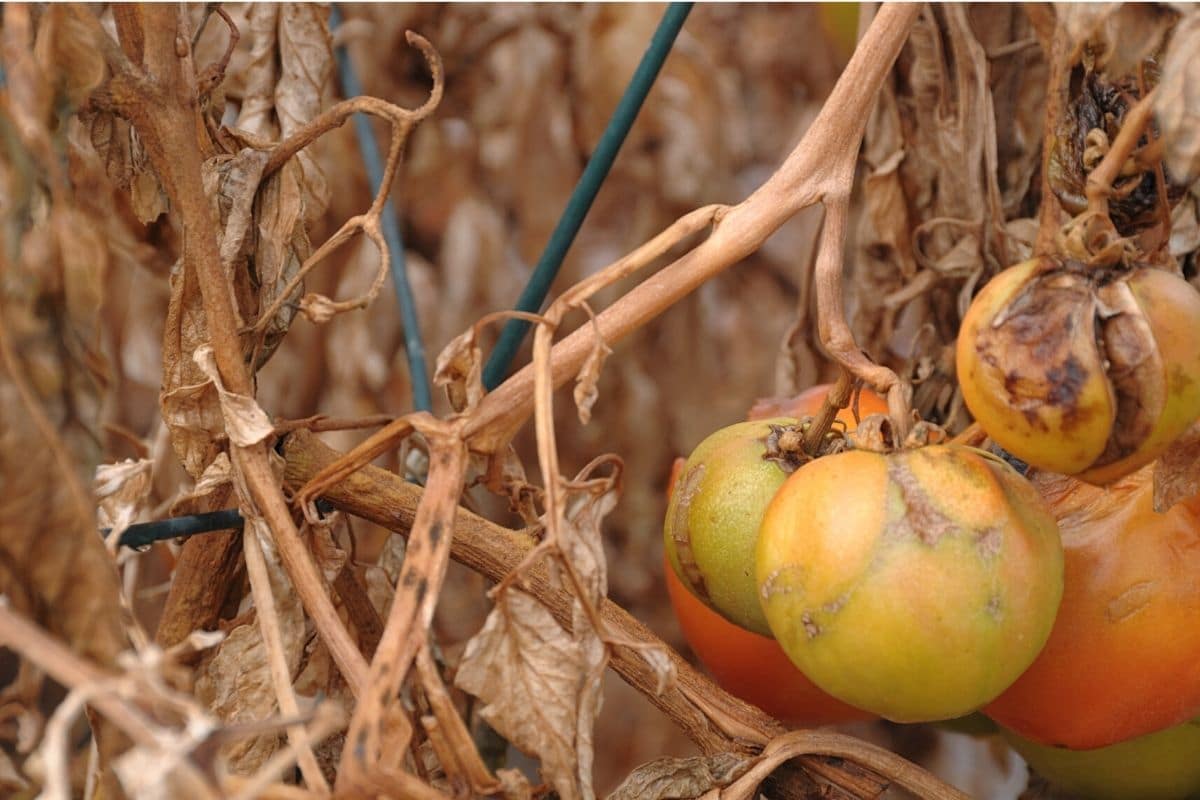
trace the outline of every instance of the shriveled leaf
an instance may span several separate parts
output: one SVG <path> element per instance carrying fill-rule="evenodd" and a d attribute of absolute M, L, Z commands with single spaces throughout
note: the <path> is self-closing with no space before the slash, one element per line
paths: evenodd
<path fill-rule="evenodd" d="M 196 685 L 196 697 L 225 723 L 263 721 L 278 713 L 277 705 L 266 650 L 257 621 L 252 616 L 249 621 L 233 628 L 217 650 L 207 652 L 198 670 Z M 269 536 L 259 536 L 267 566 L 289 672 L 294 675 L 299 667 L 307 636 L 304 613 L 299 599 L 284 571 Z M 239 774 L 251 774 L 271 756 L 280 744 L 280 734 L 272 732 L 258 736 L 230 741 L 222 747 L 222 754 L 227 757 L 230 769 Z M 245 535 L 256 535 L 249 525 Z"/>
<path fill-rule="evenodd" d="M 499 597 L 482 630 L 468 642 L 455 682 L 459 688 L 483 700 L 482 717 L 516 747 L 541 759 L 543 775 L 564 800 L 593 797 L 590 769 L 590 737 L 580 742 L 580 726 L 585 720 L 590 731 L 592 709 L 580 709 L 581 700 L 592 693 L 590 687 L 580 685 L 589 673 L 588 655 L 539 602 L 518 589 L 509 589 Z M 586 755 L 580 749 L 585 745 L 589 751 Z"/>
<path fill-rule="evenodd" d="M 244 92 L 238 118 L 236 124 L 238 128 L 259 136 L 274 139 L 278 134 L 278 126 L 274 116 L 274 92 L 279 77 L 276 45 L 277 41 L 277 23 L 282 5 L 267 3 L 253 3 L 249 13 L 249 30 L 244 33 L 250 40 L 250 56 L 243 72 Z"/>
<path fill-rule="evenodd" d="M 745 773 L 755 760 L 745 755 L 730 753 L 719 753 L 714 755 L 683 758 L 670 757 L 658 759 L 638 767 L 608 796 L 607 800 L 687 800 L 700 797 L 711 790 L 724 788 Z"/>
<path fill-rule="evenodd" d="M 98 523 L 101 528 L 111 528 L 111 536 L 121 533 L 135 520 L 152 488 L 152 460 L 141 459 L 136 461 L 130 460 L 114 464 L 104 464 L 97 467 L 93 490 L 99 504 Z"/>
<path fill-rule="evenodd" d="M 1156 462 L 1154 473 L 1154 507 L 1157 512 L 1165 512 L 1177 503 L 1200 495 L 1200 421 L 1196 421 Z"/>
<path fill-rule="evenodd" d="M 1200 12 L 1193 11 L 1182 19 L 1177 26 L 1163 62 L 1162 76 L 1154 102 L 1154 108 L 1165 146 L 1164 161 L 1174 181 L 1183 184 L 1200 178 L 1200 60 L 1194 57 L 1200 45 Z"/>
<path fill-rule="evenodd" d="M 64 6 L 48 6 L 40 20 L 34 48 L 34 54 L 43 72 L 56 78 L 58 94 L 72 107 L 79 107 L 90 93 L 105 77 L 105 66 L 103 58 L 85 25 Z"/>
<path fill-rule="evenodd" d="M 581 424 L 587 425 L 591 418 L 592 408 L 599 396 L 598 385 L 601 371 L 608 356 L 612 354 L 612 349 L 599 337 L 597 329 L 597 338 L 577 376 L 574 392 L 574 399 Z"/>
<path fill-rule="evenodd" d="M 319 4 L 284 4 L 279 7 L 278 31 L 277 35 L 280 76 L 274 92 L 274 103 L 281 134 L 286 137 L 318 115 L 322 109 L 322 100 L 332 69 L 331 38 L 327 27 L 329 15 L 326 6 Z M 301 188 L 306 222 L 316 220 L 324 213 L 329 201 L 329 188 L 323 171 L 310 151 L 304 150 L 296 158 L 300 166 L 299 184 Z"/>
<path fill-rule="evenodd" d="M 439 353 L 433 378 L 434 385 L 444 388 L 453 410 L 461 412 L 474 408 L 482 398 L 484 391 L 482 383 L 482 350 L 477 340 L 476 329 L 472 327 L 457 336 Z"/>
<path fill-rule="evenodd" d="M 203 345 L 195 350 L 194 357 L 196 362 L 213 383 L 218 394 L 226 433 L 234 444 L 241 447 L 248 447 L 264 440 L 273 434 L 273 427 L 267 415 L 252 397 L 228 391 L 223 387 L 211 346 Z"/>
<path fill-rule="evenodd" d="M 1115 12 L 1107 15 L 1097 36 L 1102 54 L 1095 65 L 1114 76 L 1135 74 L 1144 61 L 1156 58 L 1160 53 L 1165 40 L 1178 18 L 1178 13 L 1164 5 L 1152 3 L 1121 3 Z"/>

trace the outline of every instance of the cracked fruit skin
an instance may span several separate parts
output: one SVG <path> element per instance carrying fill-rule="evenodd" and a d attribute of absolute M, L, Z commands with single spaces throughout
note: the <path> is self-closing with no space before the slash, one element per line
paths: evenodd
<path fill-rule="evenodd" d="M 1153 510 L 1153 465 L 1101 489 L 1058 475 L 1034 475 L 1034 481 L 1057 519 L 1065 553 L 1064 597 L 1050 638 L 1034 663 L 1012 686 L 984 710 L 1004 727 L 1041 744 L 1079 749 L 1102 747 L 1167 728 L 1200 715 L 1200 495 L 1179 503 L 1161 515 Z"/>
<path fill-rule="evenodd" d="M 1008 452 L 1038 468 L 1075 476 L 1098 485 L 1106 484 L 1157 458 L 1200 414 L 1200 347 L 1195 346 L 1195 331 L 1200 328 L 1200 294 L 1178 275 L 1145 266 L 1116 271 L 1091 270 L 1076 262 L 1039 257 L 1002 271 L 976 296 L 964 318 L 957 341 L 956 365 L 965 403 L 989 436 Z"/>
<path fill-rule="evenodd" d="M 841 700 L 897 722 L 927 722 L 966 716 L 995 698 L 1030 665 L 1048 637 L 1062 593 L 1063 557 L 1055 522 L 1036 490 L 1007 464 L 986 452 L 953 445 L 934 445 L 885 455 L 859 450 L 819 458 L 796 471 L 781 488 L 764 515 L 757 551 L 757 575 L 761 601 L 770 627 L 792 661 L 819 687 Z"/>
<path fill-rule="evenodd" d="M 1044 746 L 1022 738 L 1009 731 L 1003 731 L 1004 737 L 1035 771 L 1054 785 L 1080 798 L 1091 800 L 1183 800 L 1200 796 L 1200 719 L 1099 749 L 1073 750 Z"/>
<path fill-rule="evenodd" d="M 778 418 L 737 423 L 712 433 L 690 454 L 673 488 L 664 525 L 664 547 L 670 566 L 694 594 L 734 624 L 769 637 L 770 631 L 758 601 L 754 579 L 754 547 L 764 510 L 788 474 L 778 462 L 764 458 L 772 426 L 796 425 L 796 419 Z"/>

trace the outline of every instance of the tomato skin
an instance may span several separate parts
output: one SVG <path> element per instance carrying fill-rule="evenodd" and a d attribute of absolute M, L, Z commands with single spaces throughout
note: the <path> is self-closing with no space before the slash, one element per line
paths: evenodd
<path fill-rule="evenodd" d="M 667 562 L 664 575 L 671 601 L 684 636 L 694 653 L 719 685 L 733 695 L 756 706 L 788 725 L 805 727 L 872 719 L 874 715 L 838 701 L 819 689 L 794 666 L 774 639 L 762 636 L 733 624 L 708 607 L 687 589 Z"/>
<path fill-rule="evenodd" d="M 1163 514 L 1153 512 L 1153 466 L 1148 466 L 1103 490 L 1062 476 L 1038 475 L 1034 478 L 1058 520 L 1065 553 L 1065 590 L 1055 625 L 1045 648 L 1029 669 L 985 711 L 1000 724 L 1037 743 L 1081 749 L 1102 747 L 1177 725 L 1200 714 L 1200 497 L 1178 504 Z"/>
<path fill-rule="evenodd" d="M 765 458 L 772 429 L 797 423 L 788 417 L 737 423 L 713 433 L 700 443 L 688 458 L 671 495 L 664 524 L 664 548 L 671 567 L 690 590 L 731 622 L 764 635 L 769 633 L 754 584 L 754 548 L 763 512 L 788 474 L 780 464 Z"/>
<path fill-rule="evenodd" d="M 1035 258 L 1000 272 L 979 292 L 962 320 L 956 344 L 956 369 L 965 404 L 993 441 L 1033 467 L 1076 476 L 1095 485 L 1107 484 L 1158 458 L 1200 415 L 1200 348 L 1195 347 L 1194 332 L 1200 325 L 1200 294 L 1181 276 L 1164 270 L 1135 265 L 1115 271 L 1092 270 L 1073 260 L 1048 257 Z"/>
<path fill-rule="evenodd" d="M 1200 795 L 1200 719 L 1160 731 L 1094 750 L 1070 750 L 1045 746 L 1023 739 L 1008 731 L 1003 732 L 1004 738 L 1038 773 L 1055 785 L 1076 795 L 1094 800 L 1176 800 Z"/>
<path fill-rule="evenodd" d="M 748 417 L 749 421 L 774 417 L 791 417 L 798 418 L 817 414 L 822 407 L 825 397 L 832 388 L 832 384 L 817 384 L 790 398 L 763 398 L 756 401 L 751 408 Z M 872 390 L 864 388 L 859 395 L 858 403 L 859 419 L 864 418 L 873 414 L 888 414 L 888 406 L 886 400 Z M 853 430 L 857 424 L 854 414 L 854 405 L 852 403 L 839 411 L 835 418 L 845 424 L 847 430 Z"/>
<path fill-rule="evenodd" d="M 1054 521 L 1033 487 L 1000 459 L 972 448 L 933 445 L 884 455 L 858 450 L 823 457 L 800 468 L 784 484 L 765 513 L 759 537 L 756 568 L 761 600 L 772 631 L 790 658 L 814 683 L 837 698 L 897 722 L 933 721 L 964 716 L 995 698 L 1029 666 L 1049 634 L 1062 591 L 1062 553 Z"/>

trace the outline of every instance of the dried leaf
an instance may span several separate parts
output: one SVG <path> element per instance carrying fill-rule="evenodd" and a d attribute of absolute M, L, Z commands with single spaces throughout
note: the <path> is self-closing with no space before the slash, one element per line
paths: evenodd
<path fill-rule="evenodd" d="M 99 503 L 98 527 L 111 529 L 110 537 L 120 534 L 135 520 L 152 488 L 152 460 L 142 459 L 137 461 L 129 460 L 113 464 L 104 464 L 97 467 L 93 488 L 94 494 Z"/>
<path fill-rule="evenodd" d="M 480 715 L 516 747 L 541 759 L 544 777 L 565 800 L 591 797 L 590 751 L 590 723 L 596 708 L 580 709 L 581 702 L 593 692 L 581 684 L 594 654 L 586 653 L 539 602 L 518 589 L 509 589 L 499 597 L 482 630 L 468 643 L 454 683 L 484 701 Z M 585 723 L 589 734 L 580 742 L 580 728 Z"/>
<path fill-rule="evenodd" d="M 279 713 L 266 651 L 257 621 L 251 618 L 249 622 L 234 627 L 219 648 L 206 654 L 197 672 L 196 697 L 225 723 L 264 721 Z M 279 561 L 279 557 L 269 536 L 254 533 L 255 527 L 247 526 L 246 535 L 258 535 L 267 565 L 289 672 L 296 675 L 308 636 L 301 603 Z M 221 748 L 231 770 L 239 774 L 253 774 L 280 745 L 280 734 L 274 733 L 230 741 Z"/>
<path fill-rule="evenodd" d="M 323 4 L 284 4 L 279 7 L 279 23 L 277 36 L 280 77 L 274 92 L 274 106 L 282 136 L 286 137 L 318 115 L 322 109 L 322 100 L 332 69 L 331 38 L 328 29 L 328 10 Z M 305 221 L 312 222 L 325 212 L 329 202 L 329 188 L 323 171 L 312 153 L 306 149 L 295 158 L 300 167 L 299 183 L 302 188 Z"/>
<path fill-rule="evenodd" d="M 1194 57 L 1200 45 L 1200 12 L 1193 11 L 1183 18 L 1176 27 L 1163 63 L 1162 76 L 1154 102 L 1155 113 L 1165 145 L 1164 158 L 1165 164 L 1175 182 L 1185 184 L 1200 178 L 1200 61 Z"/>
<path fill-rule="evenodd" d="M 608 796 L 607 800 L 682 800 L 700 797 L 711 790 L 724 788 L 739 778 L 752 766 L 754 759 L 741 754 L 719 753 L 714 755 L 683 758 L 667 757 L 639 766 Z"/>
<path fill-rule="evenodd" d="M 472 327 L 455 337 L 439 354 L 433 378 L 434 385 L 444 388 L 451 406 L 456 412 L 464 412 L 474 408 L 482 398 L 484 391 L 482 383 L 482 350 L 477 340 L 476 329 Z"/>
<path fill-rule="evenodd" d="M 599 396 L 598 385 L 600 373 L 607 358 L 613 351 L 599 335 L 599 329 L 590 351 L 576 378 L 576 385 L 574 389 L 574 398 L 581 424 L 587 425 L 591 418 L 592 408 Z"/>
<path fill-rule="evenodd" d="M 48 6 L 40 19 L 34 49 L 34 55 L 43 72 L 54 77 L 59 93 L 70 107 L 78 108 L 105 76 L 105 63 L 88 30 L 81 21 L 64 6 Z"/>
<path fill-rule="evenodd" d="M 1200 421 L 1196 421 L 1159 459 L 1154 467 L 1154 510 L 1163 514 L 1178 502 L 1200 495 Z"/>
<path fill-rule="evenodd" d="M 204 373 L 209 377 L 219 396 L 225 431 L 234 445 L 241 447 L 249 447 L 272 436 L 274 431 L 272 423 L 267 415 L 252 397 L 228 391 L 223 386 L 211 346 L 203 345 L 194 352 L 194 359 Z"/>
<path fill-rule="evenodd" d="M 274 118 L 274 91 L 278 79 L 277 44 L 277 26 L 281 5 L 266 3 L 253 3 L 250 8 L 248 37 L 250 41 L 250 55 L 242 74 L 244 89 L 241 106 L 236 124 L 239 129 L 267 139 L 275 139 L 278 135 L 278 127 Z"/>

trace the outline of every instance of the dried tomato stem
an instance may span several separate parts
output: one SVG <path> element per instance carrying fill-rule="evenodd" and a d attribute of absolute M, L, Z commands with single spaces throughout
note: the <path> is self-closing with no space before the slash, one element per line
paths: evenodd
<path fill-rule="evenodd" d="M 839 411 L 849 405 L 854 385 L 853 377 L 847 369 L 843 368 L 835 384 L 826 395 L 820 410 L 805 433 L 803 444 L 804 450 L 809 456 L 815 457 L 820 455 L 821 446 Z"/>
<path fill-rule="evenodd" d="M 1152 120 L 1153 109 L 1152 105 L 1157 89 L 1146 94 L 1133 106 L 1127 112 L 1120 131 L 1110 148 L 1096 168 L 1088 175 L 1085 191 L 1089 213 L 1095 213 L 1107 216 L 1109 212 L 1108 199 L 1113 190 L 1112 183 L 1119 175 L 1122 168 L 1136 148 L 1138 142 Z"/>

